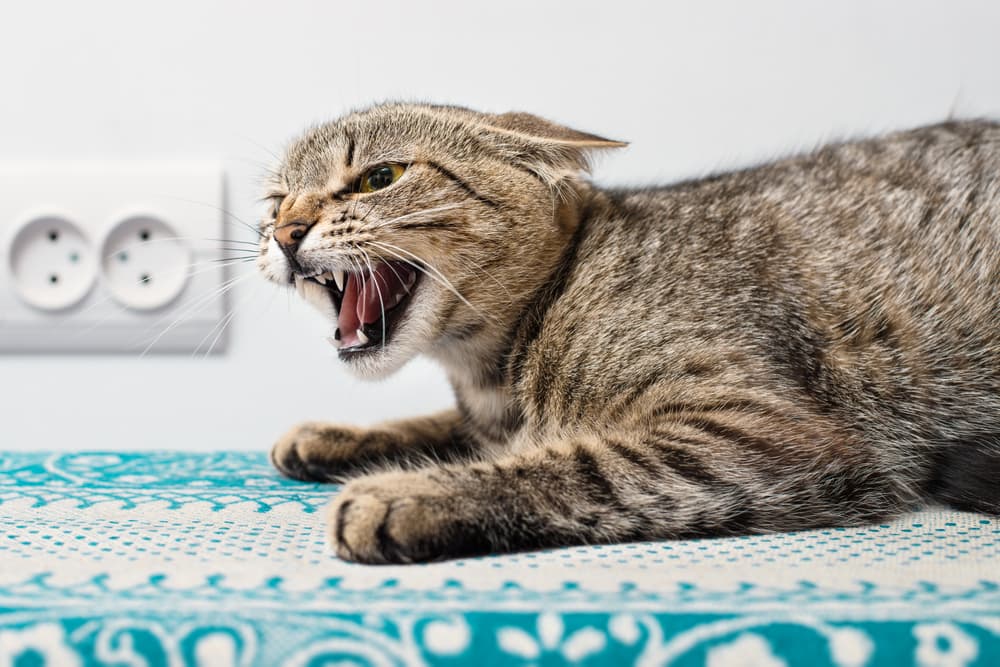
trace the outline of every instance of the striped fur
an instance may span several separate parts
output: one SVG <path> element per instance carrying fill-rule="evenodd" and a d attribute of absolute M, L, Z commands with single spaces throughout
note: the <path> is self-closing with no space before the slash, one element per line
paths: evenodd
<path fill-rule="evenodd" d="M 392 423 L 369 430 L 314 424 L 294 428 L 272 451 L 276 467 L 295 478 L 349 481 L 331 506 L 330 536 L 339 556 L 364 562 L 403 562 L 576 544 L 781 531 L 878 521 L 929 501 L 1000 514 L 1000 125 L 983 121 L 953 122 L 825 148 L 760 167 L 660 188 L 606 191 L 581 178 L 588 152 L 618 144 L 521 114 L 490 115 L 429 105 L 383 105 L 313 129 L 291 147 L 275 184 L 287 207 L 301 203 L 323 222 L 314 268 L 364 243 L 375 257 L 386 242 L 419 255 L 445 275 L 467 302 L 427 278 L 388 349 L 351 367 L 362 376 L 384 375 L 421 352 L 442 362 L 456 391 L 457 409 L 431 417 Z M 413 171 L 392 193 L 362 203 L 322 196 L 352 178 L 351 165 L 386 159 L 439 164 Z M 454 204 L 413 229 L 392 226 L 393 217 Z M 265 222 L 261 266 L 272 278 L 288 282 L 267 259 L 267 244 L 276 219 Z"/>

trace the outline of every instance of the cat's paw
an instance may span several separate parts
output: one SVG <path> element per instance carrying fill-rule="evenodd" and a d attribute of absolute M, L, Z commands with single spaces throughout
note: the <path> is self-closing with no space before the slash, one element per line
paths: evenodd
<path fill-rule="evenodd" d="M 346 485 L 334 501 L 329 516 L 329 536 L 336 554 L 342 559 L 373 564 L 410 563 L 488 552 L 483 533 L 475 520 L 476 506 L 464 500 L 460 490 L 443 485 L 424 472 L 379 474 L 355 480 Z"/>
<path fill-rule="evenodd" d="M 275 468 L 284 475 L 302 481 L 327 482 L 337 482 L 357 472 L 364 459 L 361 450 L 364 434 L 360 429 L 308 422 L 296 426 L 279 439 L 270 451 L 270 459 Z"/>

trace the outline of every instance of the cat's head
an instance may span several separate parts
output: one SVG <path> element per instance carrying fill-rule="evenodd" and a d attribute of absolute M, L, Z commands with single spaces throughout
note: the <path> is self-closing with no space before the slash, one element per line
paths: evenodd
<path fill-rule="evenodd" d="M 292 143 L 269 188 L 270 215 L 263 221 L 259 268 L 272 281 L 296 287 L 300 295 L 329 316 L 339 357 L 361 376 L 381 376 L 394 370 L 417 354 L 476 344 L 508 329 L 528 298 L 550 274 L 576 225 L 574 196 L 590 150 L 625 145 L 563 127 L 524 113 L 484 114 L 460 108 L 417 104 L 384 104 L 317 126 Z"/>

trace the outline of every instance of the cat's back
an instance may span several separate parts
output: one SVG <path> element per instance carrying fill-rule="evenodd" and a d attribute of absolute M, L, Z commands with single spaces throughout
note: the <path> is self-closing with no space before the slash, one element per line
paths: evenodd
<path fill-rule="evenodd" d="M 866 140 L 837 144 L 754 168 L 660 188 L 604 191 L 592 203 L 573 251 L 573 264 L 534 347 L 538 361 L 562 372 L 545 374 L 567 387 L 565 403 L 599 400 L 610 391 L 673 377 L 681 388 L 699 381 L 738 384 L 784 382 L 833 402 L 845 397 L 876 410 L 887 396 L 926 400 L 936 392 L 957 418 L 975 421 L 974 410 L 991 409 L 1000 414 L 1000 270 L 1000 124 L 988 121 L 948 122 Z M 717 369 L 717 374 L 691 379 L 703 368 Z"/>
<path fill-rule="evenodd" d="M 733 240 L 752 245 L 753 236 L 764 242 L 774 237 L 768 232 L 779 232 L 787 239 L 841 238 L 858 253 L 868 242 L 894 235 L 906 235 L 912 240 L 934 240 L 950 236 L 973 236 L 996 240 L 1000 213 L 1000 122 L 985 120 L 947 122 L 862 140 L 834 143 L 809 152 L 748 168 L 654 188 L 609 190 L 613 203 L 608 221 L 625 223 L 617 229 L 622 239 L 686 235 L 726 242 Z M 753 231 L 751 239 L 740 234 Z"/>
<path fill-rule="evenodd" d="M 671 295 L 671 299 L 652 298 L 655 303 L 681 305 L 687 294 L 706 301 L 708 308 L 727 301 L 744 306 L 763 297 L 819 299 L 831 306 L 831 315 L 842 315 L 866 295 L 882 300 L 910 302 L 921 299 L 935 301 L 937 311 L 949 311 L 959 306 L 969 315 L 997 321 L 1000 284 L 1000 123 L 985 120 L 943 123 L 866 140 L 833 144 L 809 153 L 744 170 L 653 189 L 609 191 L 608 203 L 593 220 L 582 252 L 588 264 L 602 263 L 602 275 L 644 275 L 650 290 L 638 290 L 646 298 Z M 608 248 L 621 249 L 617 257 Z M 983 307 L 969 314 L 972 305 Z"/>

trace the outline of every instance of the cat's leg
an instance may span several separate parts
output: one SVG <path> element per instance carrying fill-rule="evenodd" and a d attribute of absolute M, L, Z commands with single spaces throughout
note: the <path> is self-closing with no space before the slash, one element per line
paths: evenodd
<path fill-rule="evenodd" d="M 895 493 L 875 473 L 860 465 L 858 457 L 825 458 L 808 449 L 794 458 L 771 440 L 730 432 L 678 425 L 671 428 L 603 436 L 580 437 L 505 456 L 492 462 L 442 466 L 418 471 L 376 474 L 351 481 L 334 500 L 329 521 L 330 539 L 341 558 L 371 563 L 404 562 L 561 546 L 684 537 L 730 535 L 874 521 L 899 509 Z"/>
<path fill-rule="evenodd" d="M 281 473 L 293 478 L 308 481 L 337 482 L 387 466 L 414 467 L 432 462 L 447 462 L 469 457 L 475 450 L 475 443 L 461 431 L 461 419 L 457 410 L 450 410 L 434 415 L 385 423 L 368 429 L 335 424 L 310 422 L 298 425 L 282 437 L 271 450 L 271 462 Z"/>

